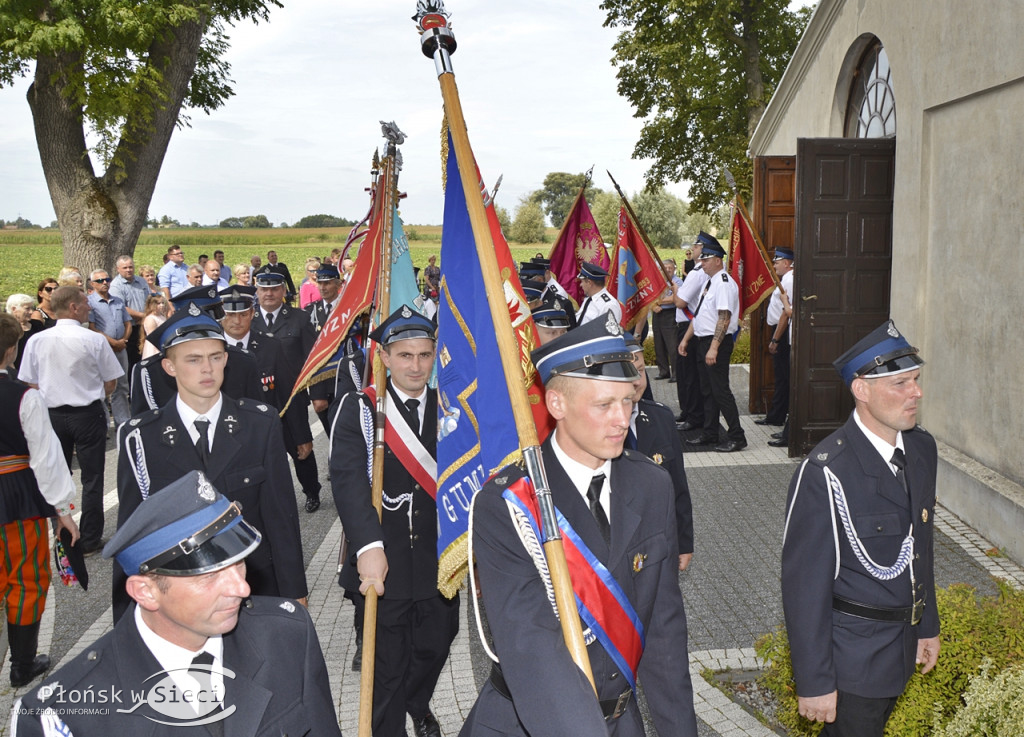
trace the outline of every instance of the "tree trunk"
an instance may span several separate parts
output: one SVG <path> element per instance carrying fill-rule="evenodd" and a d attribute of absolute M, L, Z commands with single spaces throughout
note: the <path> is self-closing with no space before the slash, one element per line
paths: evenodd
<path fill-rule="evenodd" d="M 123 130 L 136 130 L 134 137 L 122 136 L 113 159 L 124 165 L 111 164 L 102 176 L 96 176 L 85 139 L 83 109 L 65 96 L 65 72 L 81 66 L 81 58 L 71 54 L 37 58 L 36 72 L 27 96 L 44 174 L 62 236 L 64 264 L 77 267 L 86 277 L 93 268 L 111 270 L 120 254 L 132 254 L 145 221 L 160 169 L 195 67 L 206 20 L 182 25 L 149 48 L 149 63 L 164 75 L 166 102 L 153 101 L 154 110 L 151 123 L 144 127 L 133 125 L 140 111 L 129 111 Z"/>
<path fill-rule="evenodd" d="M 761 59 L 760 36 L 757 20 L 754 0 L 745 0 L 742 7 L 743 19 L 743 31 L 745 58 L 745 72 L 748 107 L 747 111 L 748 141 L 752 136 L 766 108 L 766 102 L 764 98 L 764 83 L 761 68 Z"/>

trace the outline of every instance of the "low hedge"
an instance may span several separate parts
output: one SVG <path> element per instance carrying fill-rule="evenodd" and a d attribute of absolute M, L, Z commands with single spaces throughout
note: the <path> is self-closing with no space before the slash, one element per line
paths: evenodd
<path fill-rule="evenodd" d="M 941 624 L 941 650 L 937 666 L 928 674 L 914 673 L 897 704 L 886 727 L 885 737 L 917 737 L 931 734 L 948 723 L 965 703 L 965 696 L 972 679 L 982 673 L 984 664 L 997 679 L 1007 667 L 1024 665 L 1024 594 L 1002 581 L 997 581 L 999 592 L 994 596 L 978 596 L 974 588 L 966 584 L 956 584 L 936 591 Z M 769 665 L 759 681 L 775 694 L 780 703 L 776 716 L 790 734 L 811 737 L 819 732 L 822 726 L 799 716 L 787 637 L 783 627 L 775 632 L 760 638 L 755 645 L 756 653 Z M 968 731 L 961 734 L 985 735 L 998 733 Z M 962 733 L 951 732 L 950 737 Z"/>

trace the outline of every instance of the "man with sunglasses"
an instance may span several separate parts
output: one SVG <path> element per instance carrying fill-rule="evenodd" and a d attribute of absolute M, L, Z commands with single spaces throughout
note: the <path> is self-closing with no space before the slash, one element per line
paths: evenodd
<path fill-rule="evenodd" d="M 123 372 L 110 398 L 111 413 L 116 427 L 130 418 L 131 413 L 129 405 L 127 376 L 129 371 L 127 347 L 132 335 L 132 321 L 123 301 L 119 298 L 110 294 L 111 279 L 105 270 L 94 270 L 90 276 L 91 291 L 88 296 L 90 310 L 89 317 L 89 328 L 105 336 Z"/>

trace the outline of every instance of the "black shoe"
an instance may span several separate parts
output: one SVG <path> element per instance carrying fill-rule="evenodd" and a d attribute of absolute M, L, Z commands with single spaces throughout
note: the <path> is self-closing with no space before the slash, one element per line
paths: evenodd
<path fill-rule="evenodd" d="M 441 733 L 439 725 L 436 719 L 432 713 L 428 712 L 424 717 L 420 718 L 412 717 L 412 720 L 416 737 L 441 737 Z"/>
<path fill-rule="evenodd" d="M 321 503 L 320 499 L 317 495 L 317 497 L 307 497 L 305 504 L 305 511 L 308 513 L 313 513 L 317 511 L 320 507 Z"/>
<path fill-rule="evenodd" d="M 788 440 L 780 438 L 768 440 L 767 444 L 772 447 L 788 447 Z"/>
<path fill-rule="evenodd" d="M 759 419 L 753 421 L 755 424 L 763 426 L 783 426 L 785 422 L 780 422 L 770 421 L 767 417 Z"/>
<path fill-rule="evenodd" d="M 676 416 L 675 419 L 676 423 L 681 423 L 687 420 L 685 416 L 682 412 Z"/>
<path fill-rule="evenodd" d="M 705 434 L 702 434 L 696 438 L 688 439 L 685 441 L 688 445 L 693 446 L 711 445 L 712 444 L 718 443 L 718 438 L 713 437 Z"/>
<path fill-rule="evenodd" d="M 775 440 L 781 439 L 782 437 L 782 431 L 772 433 L 770 437 Z"/>
<path fill-rule="evenodd" d="M 671 375 L 667 374 L 660 374 L 655 377 L 658 380 L 662 380 L 669 379 Z"/>
<path fill-rule="evenodd" d="M 356 630 L 356 647 L 352 662 L 352 672 L 361 672 L 361 665 L 363 650 L 363 639 L 361 630 Z"/>
<path fill-rule="evenodd" d="M 677 380 L 675 376 L 673 376 L 668 379 L 669 384 L 670 383 L 677 383 Z"/>
<path fill-rule="evenodd" d="M 76 544 L 80 546 L 83 557 L 89 557 L 101 551 L 105 546 L 108 541 L 107 539 L 102 539 L 93 543 L 84 543 L 80 541 Z"/>
<path fill-rule="evenodd" d="M 689 431 L 699 429 L 704 425 L 686 421 L 684 422 L 676 422 L 676 429 L 682 431 Z"/>
<path fill-rule="evenodd" d="M 39 676 L 45 673 L 50 667 L 51 661 L 48 655 L 44 654 L 38 654 L 30 663 L 12 663 L 10 671 L 10 680 L 12 687 L 19 688 L 27 685 Z"/>
<path fill-rule="evenodd" d="M 726 453 L 738 451 L 747 447 L 747 443 L 746 440 L 727 440 L 727 441 L 719 445 L 715 449 L 717 452 Z"/>

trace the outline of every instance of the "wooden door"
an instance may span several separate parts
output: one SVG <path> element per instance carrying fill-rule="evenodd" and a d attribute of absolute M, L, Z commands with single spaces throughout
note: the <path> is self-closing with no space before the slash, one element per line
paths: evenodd
<path fill-rule="evenodd" d="M 831 363 L 889 317 L 895 139 L 799 139 L 797 149 L 797 204 L 794 277 L 795 319 L 792 351 L 790 456 L 802 455 L 847 420 L 854 404 L 850 393 Z"/>
<path fill-rule="evenodd" d="M 752 211 L 753 225 L 771 256 L 776 247 L 793 248 L 794 240 L 796 204 L 796 156 L 791 156 L 755 157 Z M 774 375 L 772 358 L 767 348 L 770 337 L 765 320 L 768 303 L 766 299 L 750 316 L 751 345 L 748 411 L 752 414 L 765 414 L 770 409 L 774 393 Z"/>

